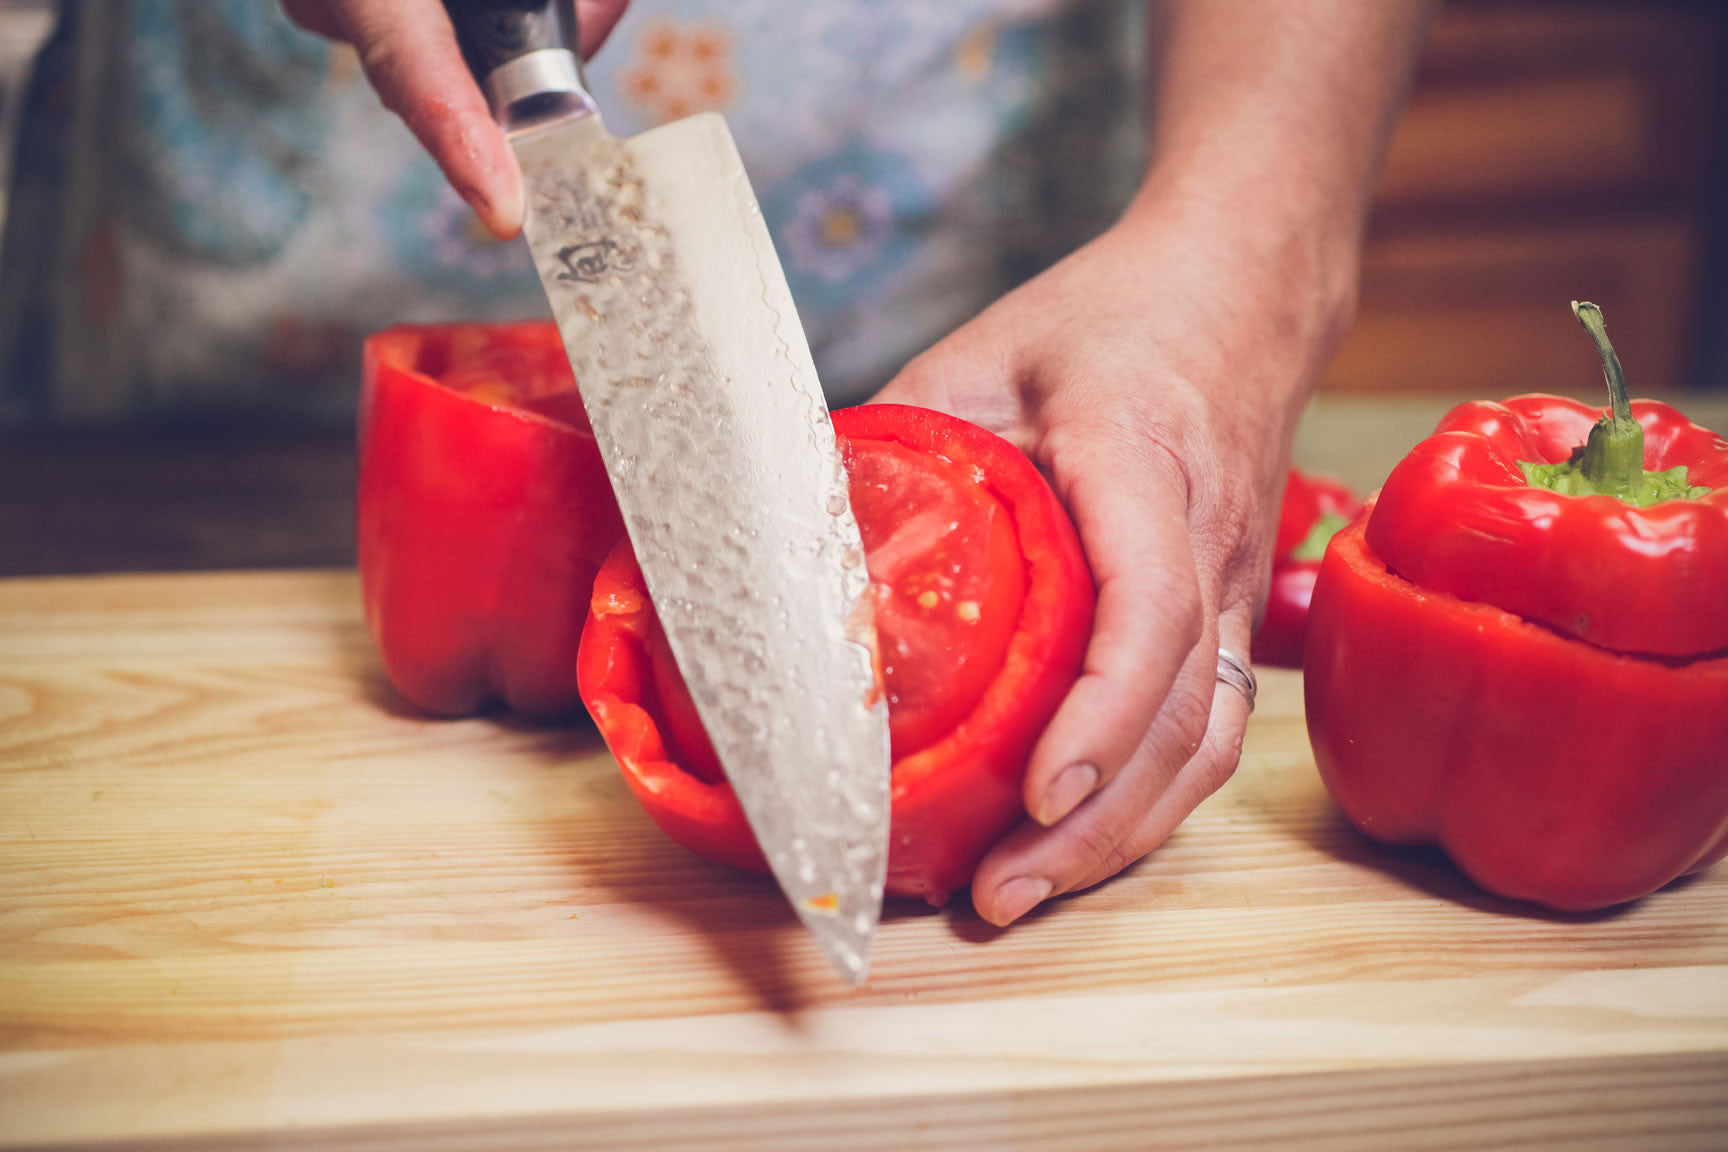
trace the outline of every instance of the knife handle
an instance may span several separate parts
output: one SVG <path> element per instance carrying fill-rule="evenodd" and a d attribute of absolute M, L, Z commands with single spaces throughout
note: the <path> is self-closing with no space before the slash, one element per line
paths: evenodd
<path fill-rule="evenodd" d="M 443 0 L 467 66 L 483 89 L 496 119 L 509 131 L 550 118 L 593 111 L 593 103 L 581 76 L 578 26 L 574 0 Z"/>

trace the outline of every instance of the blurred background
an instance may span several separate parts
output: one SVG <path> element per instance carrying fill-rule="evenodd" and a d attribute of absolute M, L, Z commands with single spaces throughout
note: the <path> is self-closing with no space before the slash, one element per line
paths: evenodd
<path fill-rule="evenodd" d="M 395 322 L 515 318 L 545 313 L 523 250 L 490 242 L 362 81 L 352 54 L 295 30 L 264 0 L 0 0 L 0 576 L 122 570 L 345 565 L 353 563 L 354 416 L 363 336 Z M 1369 489 L 1455 401 L 1537 390 L 1598 397 L 1600 369 L 1566 302 L 1585 297 L 1601 304 L 1636 393 L 1669 399 L 1705 425 L 1728 433 L 1728 4 L 1674 0 L 1454 0 L 1441 10 L 1387 164 L 1366 250 L 1359 315 L 1298 435 L 1297 463 Z M 1111 0 L 1026 4 L 1023 17 L 969 22 L 964 2 L 901 31 L 928 55 L 891 54 L 901 71 L 862 79 L 902 95 L 903 133 L 891 116 L 873 125 L 872 144 L 835 154 L 799 152 L 799 135 L 854 114 L 798 87 L 784 38 L 836 53 L 855 41 L 845 5 L 811 5 L 795 27 L 745 27 L 759 6 L 738 0 L 729 26 L 702 16 L 701 0 L 673 0 L 632 13 L 590 71 L 614 132 L 630 132 L 708 106 L 732 119 L 836 403 L 868 392 L 882 372 L 1099 227 L 1133 182 L 1141 121 L 1133 94 L 1137 4 Z M 1032 218 L 1036 242 L 992 245 L 957 223 L 917 247 L 875 227 L 872 213 L 939 220 L 937 186 L 995 225 Z M 1101 173 L 1091 200 L 1062 200 L 1019 175 L 1015 154 L 1051 147 Z M 844 260 L 828 249 L 805 260 L 806 229 L 838 221 L 858 244 Z M 898 311 L 870 305 L 916 279 L 939 291 L 903 296 Z"/>

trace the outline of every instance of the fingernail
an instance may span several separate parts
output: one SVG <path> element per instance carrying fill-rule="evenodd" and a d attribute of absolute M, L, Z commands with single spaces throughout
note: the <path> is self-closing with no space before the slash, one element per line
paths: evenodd
<path fill-rule="evenodd" d="M 519 188 L 513 185 L 508 187 L 495 199 L 474 195 L 469 201 L 483 224 L 492 235 L 501 241 L 512 240 L 520 233 L 523 221 L 523 206 Z"/>
<path fill-rule="evenodd" d="M 997 915 L 993 922 L 999 926 L 1004 926 L 1021 917 L 1049 896 L 1054 888 L 1049 878 L 1033 876 L 1019 876 L 1004 882 L 996 891 L 995 907 Z"/>
<path fill-rule="evenodd" d="M 519 170 L 512 158 L 506 155 L 504 166 L 489 188 L 471 186 L 462 189 L 462 193 L 489 232 L 501 240 L 512 240 L 519 234 L 523 223 L 524 205 L 522 186 Z"/>
<path fill-rule="evenodd" d="M 1069 766 L 1061 771 L 1045 790 L 1038 809 L 1034 814 L 1038 822 L 1046 826 L 1053 825 L 1071 812 L 1097 788 L 1100 777 L 1099 770 L 1091 763 L 1081 762 Z"/>
<path fill-rule="evenodd" d="M 524 223 L 524 201 L 520 178 L 513 175 L 506 183 L 503 195 L 491 206 L 498 229 L 512 237 L 519 233 Z"/>

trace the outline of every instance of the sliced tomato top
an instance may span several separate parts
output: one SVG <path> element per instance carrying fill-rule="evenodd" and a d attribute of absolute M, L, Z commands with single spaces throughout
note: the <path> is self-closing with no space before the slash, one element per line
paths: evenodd
<path fill-rule="evenodd" d="M 1078 674 L 1091 630 L 1093 591 L 1078 538 L 1057 498 L 1029 460 L 1008 442 L 952 416 L 899 405 L 870 405 L 834 413 L 871 578 L 893 746 L 893 823 L 886 891 L 940 903 L 969 880 L 980 857 L 1024 814 L 1020 785 L 1030 749 Z M 659 627 L 628 541 L 621 539 L 598 576 L 578 662 L 583 697 L 642 808 L 672 839 L 706 856 L 745 868 L 766 869 L 742 809 L 718 764 Z"/>
<path fill-rule="evenodd" d="M 938 740 L 974 708 L 988 683 L 1001 669 L 1008 644 L 1018 622 L 1026 581 L 1020 545 L 1010 514 L 984 483 L 982 472 L 890 441 L 849 439 L 841 444 L 850 477 L 851 500 L 865 546 L 895 759 L 909 755 Z"/>
<path fill-rule="evenodd" d="M 1026 585 L 1025 565 L 1012 516 L 986 485 L 981 471 L 892 441 L 841 438 L 853 509 L 864 542 L 886 698 L 889 706 L 892 755 L 897 761 L 938 741 L 970 713 L 1001 668 L 1019 618 Z M 663 634 L 656 624 L 647 638 L 655 685 L 670 733 L 688 771 L 712 783 L 724 778 Z"/>

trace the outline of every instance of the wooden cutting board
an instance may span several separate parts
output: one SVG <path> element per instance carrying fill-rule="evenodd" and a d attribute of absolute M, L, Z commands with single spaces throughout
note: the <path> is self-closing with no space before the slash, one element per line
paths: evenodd
<path fill-rule="evenodd" d="M 591 730 L 534 728 L 500 717 L 438 723 L 411 715 L 384 686 L 359 618 L 357 581 L 347 572 L 0 580 L 0 1143 L 407 1148 L 1436 1148 L 1523 1145 L 1684 1149 L 1728 1148 L 1728 867 L 1609 915 L 1535 916 L 1473 891 L 1434 853 L 1376 848 L 1339 821 L 1316 780 L 1301 718 L 1299 676 L 1269 670 L 1238 775 L 1153 856 L 1117 880 L 998 932 L 957 906 L 890 910 L 865 989 L 841 986 L 767 882 L 710 866 L 664 840 L 635 806 Z"/>

